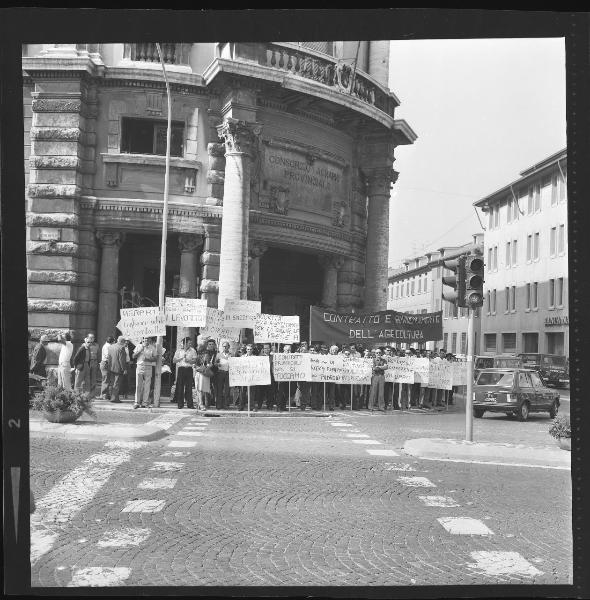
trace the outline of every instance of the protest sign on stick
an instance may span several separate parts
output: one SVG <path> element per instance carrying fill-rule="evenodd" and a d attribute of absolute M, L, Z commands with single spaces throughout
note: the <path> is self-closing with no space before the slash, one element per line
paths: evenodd
<path fill-rule="evenodd" d="M 167 297 L 165 301 L 166 325 L 172 326 L 193 327 L 202 327 L 206 325 L 206 316 L 207 300 L 202 299 L 175 297 Z"/>
<path fill-rule="evenodd" d="M 412 358 L 406 357 L 386 356 L 385 358 L 387 362 L 387 367 L 385 371 L 385 382 L 410 383 L 414 383 L 414 374 Z"/>
<path fill-rule="evenodd" d="M 273 360 L 272 364 L 274 379 L 277 381 L 307 381 L 311 380 L 311 369 L 310 354 L 304 353 L 279 353 L 273 355 Z"/>
<path fill-rule="evenodd" d="M 373 364 L 373 360 L 369 358 L 353 357 L 343 357 L 343 372 L 342 383 L 354 385 L 371 384 Z"/>
<path fill-rule="evenodd" d="M 261 302 L 246 300 L 226 298 L 223 309 L 224 323 L 226 327 L 250 328 L 254 329 L 257 317 L 261 311 Z"/>
<path fill-rule="evenodd" d="M 166 336 L 166 321 L 165 312 L 158 307 L 141 307 L 137 308 L 120 309 L 121 318 L 116 327 L 121 331 L 123 335 L 130 338 L 134 343 L 138 343 L 145 337 Z"/>
<path fill-rule="evenodd" d="M 240 327 L 226 327 L 224 317 L 223 311 L 215 308 L 207 307 L 206 310 L 206 326 L 201 328 L 200 332 L 202 336 L 218 340 L 224 339 L 229 341 L 236 342 L 239 340 L 240 331 Z"/>
<path fill-rule="evenodd" d="M 299 315 L 290 316 L 276 315 L 261 313 L 256 316 L 256 322 L 254 328 L 254 339 L 255 343 L 288 343 L 299 342 Z"/>
<path fill-rule="evenodd" d="M 309 354 L 311 366 L 311 382 L 322 382 L 343 383 L 343 357 L 340 355 L 331 355 Z"/>
<path fill-rule="evenodd" d="M 414 358 L 414 382 L 419 383 L 423 386 L 428 386 L 429 366 L 429 362 L 430 362 L 428 358 Z"/>
<path fill-rule="evenodd" d="M 270 374 L 270 361 L 268 356 L 245 356 L 241 357 L 231 357 L 228 359 L 229 365 L 229 387 L 259 385 L 270 385 L 271 381 Z"/>

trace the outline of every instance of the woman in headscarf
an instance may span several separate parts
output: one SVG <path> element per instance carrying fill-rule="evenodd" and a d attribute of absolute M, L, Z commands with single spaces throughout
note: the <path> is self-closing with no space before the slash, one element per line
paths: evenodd
<path fill-rule="evenodd" d="M 216 345 L 214 340 L 208 340 L 205 345 L 200 345 L 197 350 L 197 360 L 195 364 L 195 377 L 196 389 L 199 407 L 202 410 L 206 410 L 209 406 L 209 400 L 212 392 L 211 379 L 214 375 L 214 369 L 216 353 Z"/>

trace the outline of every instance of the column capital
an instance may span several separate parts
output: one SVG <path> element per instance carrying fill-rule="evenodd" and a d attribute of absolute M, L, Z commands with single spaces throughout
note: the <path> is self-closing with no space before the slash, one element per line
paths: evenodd
<path fill-rule="evenodd" d="M 249 247 L 249 257 L 253 259 L 260 258 L 268 249 L 268 245 L 263 242 L 254 240 L 250 240 Z"/>
<path fill-rule="evenodd" d="M 332 269 L 336 271 L 340 270 L 343 266 L 345 261 L 344 257 L 333 255 L 319 255 L 318 260 L 321 267 L 325 269 Z"/>
<path fill-rule="evenodd" d="M 260 135 L 262 128 L 262 124 L 249 122 L 231 118 L 227 118 L 217 128 L 218 136 L 225 141 L 226 153 L 245 153 L 249 154 L 251 145 L 255 142 L 255 138 Z"/>
<path fill-rule="evenodd" d="M 125 239 L 125 234 L 126 233 L 122 232 L 100 230 L 96 232 L 96 237 L 102 247 L 115 247 L 118 249 L 123 243 Z"/>
<path fill-rule="evenodd" d="M 202 246 L 204 242 L 204 239 L 202 235 L 192 234 L 187 234 L 181 233 L 178 238 L 179 249 L 181 253 L 188 253 L 193 252 Z"/>
<path fill-rule="evenodd" d="M 392 168 L 384 168 L 365 169 L 364 171 L 367 185 L 367 193 L 369 197 L 376 195 L 389 195 L 389 192 L 392 186 L 397 180 L 399 173 Z"/>

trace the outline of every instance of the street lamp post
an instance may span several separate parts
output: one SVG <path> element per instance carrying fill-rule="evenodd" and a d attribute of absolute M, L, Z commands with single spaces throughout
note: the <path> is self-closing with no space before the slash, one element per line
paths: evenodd
<path fill-rule="evenodd" d="M 169 176 L 170 162 L 171 122 L 171 115 L 172 109 L 170 89 L 166 70 L 161 51 L 160 44 L 156 42 L 156 45 L 165 81 L 167 98 L 167 130 L 166 147 L 165 168 L 164 191 L 162 218 L 162 231 L 160 265 L 159 294 L 158 304 L 161 312 L 164 308 L 165 300 L 165 277 L 166 255 L 167 233 L 168 209 Z M 154 387 L 154 406 L 159 407 L 160 403 L 162 363 L 162 356 L 163 336 L 157 336 L 157 354 Z"/>

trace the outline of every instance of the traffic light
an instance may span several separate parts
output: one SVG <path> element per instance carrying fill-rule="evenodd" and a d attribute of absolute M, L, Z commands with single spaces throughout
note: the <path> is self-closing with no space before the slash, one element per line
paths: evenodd
<path fill-rule="evenodd" d="M 442 298 L 454 304 L 458 307 L 465 307 L 465 260 L 465 256 L 461 256 L 453 260 L 443 261 L 443 266 L 455 273 L 455 275 L 442 277 L 442 281 L 443 285 L 454 289 L 454 291 L 445 290 L 443 289 Z"/>
<path fill-rule="evenodd" d="M 470 254 L 465 257 L 465 277 L 464 300 L 464 306 L 471 308 L 481 307 L 483 303 L 484 264 L 483 259 L 479 254 Z"/>

